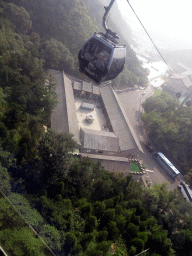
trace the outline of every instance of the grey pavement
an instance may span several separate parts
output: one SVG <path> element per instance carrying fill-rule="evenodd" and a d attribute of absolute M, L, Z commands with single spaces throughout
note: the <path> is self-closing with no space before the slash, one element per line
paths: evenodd
<path fill-rule="evenodd" d="M 150 170 L 154 172 L 146 172 L 145 176 L 144 177 L 149 183 L 153 184 L 166 182 L 167 183 L 170 190 L 177 188 L 177 181 L 173 181 L 158 164 L 152 157 L 151 153 L 150 153 L 145 149 L 144 144 L 146 137 L 141 125 L 140 118 L 140 114 L 141 116 L 142 109 L 141 105 L 143 101 L 144 100 L 153 93 L 153 90 L 151 86 L 149 86 L 144 90 L 128 91 L 123 92 L 118 94 L 119 99 L 124 109 L 126 114 L 130 121 L 142 145 L 145 155 L 142 155 L 138 157 L 142 158 L 142 163 L 148 168 L 146 169 Z M 143 95 L 144 91 L 147 93 Z"/>

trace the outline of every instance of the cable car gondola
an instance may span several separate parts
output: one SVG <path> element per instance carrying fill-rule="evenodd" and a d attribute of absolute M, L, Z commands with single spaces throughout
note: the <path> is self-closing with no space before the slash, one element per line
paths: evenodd
<path fill-rule="evenodd" d="M 79 53 L 78 57 L 79 61 L 79 67 L 80 71 L 89 77 L 93 80 L 98 84 L 99 84 L 105 81 L 111 80 L 115 78 L 122 72 L 124 67 L 125 61 L 126 50 L 125 45 L 119 44 L 117 41 L 118 37 L 117 34 L 108 29 L 106 25 L 106 18 L 115 0 L 112 0 L 109 6 L 105 7 L 106 11 L 103 18 L 103 25 L 106 31 L 106 34 L 102 33 L 96 33 L 88 39 L 88 40 L 83 46 Z"/>

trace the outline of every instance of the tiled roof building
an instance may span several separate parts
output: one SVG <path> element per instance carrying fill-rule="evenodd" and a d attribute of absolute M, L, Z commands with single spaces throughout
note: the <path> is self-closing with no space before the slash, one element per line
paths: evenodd
<path fill-rule="evenodd" d="M 58 84 L 57 88 L 56 86 L 56 91 L 58 103 L 57 104 L 52 112 L 51 117 L 51 128 L 55 129 L 58 133 L 65 131 L 69 132 L 68 123 L 67 109 L 66 104 L 66 100 L 64 86 L 63 74 L 60 72 L 55 71 L 51 70 L 50 72 L 49 70 L 49 74 L 54 75 L 56 80 Z"/>
<path fill-rule="evenodd" d="M 175 74 L 169 77 L 167 84 L 167 87 L 173 91 L 174 93 L 181 92 L 182 94 L 186 92 L 192 85 L 192 71 L 186 71 L 184 72 L 179 74 Z"/>
<path fill-rule="evenodd" d="M 80 144 L 79 131 L 79 127 L 78 127 L 76 111 L 74 96 L 73 92 L 72 83 L 72 82 L 64 73 L 63 71 L 64 87 L 65 93 L 66 109 L 67 107 L 68 124 L 68 128 L 69 132 L 73 134 L 74 135 L 74 139 L 76 140 L 78 144 Z"/>
<path fill-rule="evenodd" d="M 89 149 L 92 150 L 101 150 L 108 151 L 119 152 L 119 139 L 114 133 L 105 131 L 98 131 L 90 129 L 82 128 L 80 130 L 80 135 L 82 143 L 83 148 Z"/>
<path fill-rule="evenodd" d="M 131 150 L 138 148 L 141 152 L 143 152 L 142 148 L 129 121 L 116 95 L 116 94 L 112 88 L 111 85 L 107 85 L 100 88 L 101 96 L 105 106 L 113 131 L 115 134 L 119 139 L 120 150 L 122 151 Z"/>
<path fill-rule="evenodd" d="M 109 83 L 104 84 L 101 86 L 96 86 L 91 83 L 84 82 L 74 78 L 70 77 L 63 72 L 60 72 L 51 70 L 50 73 L 55 76 L 58 84 L 56 90 L 58 97 L 58 103 L 52 112 L 51 117 L 51 128 L 55 129 L 57 132 L 61 132 L 65 131 L 73 134 L 83 153 L 88 152 L 93 154 L 98 153 L 111 155 L 126 156 L 128 152 L 131 153 L 137 151 L 143 152 L 142 148 L 130 123 L 120 103 L 116 94 Z M 105 114 L 108 121 L 111 132 L 102 130 L 95 130 L 79 127 L 77 117 L 74 93 L 80 98 L 82 94 L 90 99 L 99 97 L 100 100 L 103 104 Z"/>

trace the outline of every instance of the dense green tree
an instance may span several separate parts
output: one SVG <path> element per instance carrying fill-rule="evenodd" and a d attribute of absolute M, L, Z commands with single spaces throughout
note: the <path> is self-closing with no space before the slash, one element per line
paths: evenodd
<path fill-rule="evenodd" d="M 3 13 L 5 17 L 9 17 L 10 20 L 13 24 L 15 28 L 17 33 L 20 34 L 24 34 L 31 28 L 32 24 L 31 20 L 30 19 L 30 15 L 26 10 L 25 8 L 21 7 L 18 6 L 12 3 L 9 3 L 4 10 L 4 13 Z"/>
<path fill-rule="evenodd" d="M 149 135 L 149 139 L 151 140 L 158 150 L 163 152 L 184 175 L 189 171 L 192 162 L 191 153 L 192 144 L 191 137 L 191 129 L 192 125 L 191 114 L 191 109 L 183 107 L 181 108 L 177 108 L 178 102 L 175 97 L 171 97 L 173 96 L 164 93 L 159 96 L 153 97 L 148 98 L 143 104 L 145 111 L 142 118 L 146 125 L 147 130 Z"/>
<path fill-rule="evenodd" d="M 38 151 L 39 149 L 39 155 L 41 159 L 43 166 L 42 173 L 41 171 L 42 182 L 48 185 L 49 184 L 55 184 L 53 185 L 59 184 L 62 180 L 67 170 L 68 169 L 64 168 L 67 164 L 67 153 L 74 150 L 76 146 L 76 142 L 72 139 L 73 135 L 65 133 L 61 134 L 57 134 L 54 130 L 48 129 L 49 130 L 45 133 L 43 135 L 39 142 Z"/>
<path fill-rule="evenodd" d="M 27 227 L 22 227 L 24 228 L 16 229 L 9 229 L 1 230 L 0 233 L 0 238 L 1 244 L 6 251 L 6 252 L 10 253 L 10 255 L 20 256 L 24 256 L 29 255 L 34 256 L 36 255 L 43 256 L 47 255 L 45 251 L 45 246 L 41 240 L 35 236 L 35 234 Z"/>
<path fill-rule="evenodd" d="M 44 220 L 40 214 L 39 214 L 37 210 L 33 209 L 30 205 L 30 204 L 27 199 L 23 196 L 19 194 L 11 193 L 8 198 L 10 199 L 10 200 L 16 208 L 22 215 L 29 224 L 30 224 L 38 233 L 40 229 L 44 222 Z"/>
<path fill-rule="evenodd" d="M 99 219 L 103 216 L 105 208 L 105 203 L 104 202 L 96 201 L 94 204 L 94 210 L 95 216 Z"/>
<path fill-rule="evenodd" d="M 94 216 L 90 216 L 86 219 L 85 226 L 85 232 L 91 233 L 92 231 L 93 233 L 94 229 L 95 231 L 98 225 L 97 218 Z"/>
<path fill-rule="evenodd" d="M 108 236 L 108 231 L 104 230 L 99 232 L 98 232 L 96 237 L 96 241 L 99 242 L 106 241 Z"/>
<path fill-rule="evenodd" d="M 66 239 L 64 247 L 65 247 L 65 251 L 66 255 L 75 254 L 76 252 L 80 252 L 82 249 L 82 247 L 78 246 L 77 243 L 78 243 L 77 238 L 74 233 L 70 232 L 68 232 L 66 236 Z"/>
<path fill-rule="evenodd" d="M 61 236 L 59 232 L 55 227 L 48 224 L 44 224 L 41 228 L 39 234 L 42 238 L 48 245 L 52 250 L 55 250 L 60 251 L 61 249 Z"/>
<path fill-rule="evenodd" d="M 109 232 L 108 235 L 108 239 L 113 241 L 117 240 L 120 235 L 120 232 L 117 226 L 115 221 L 110 221 L 107 226 L 108 232 Z"/>
<path fill-rule="evenodd" d="M 84 235 L 81 239 L 81 244 L 84 250 L 86 250 L 90 242 L 92 242 L 94 239 L 94 234 L 92 233 L 86 233 L 88 234 L 84 234 Z"/>
<path fill-rule="evenodd" d="M 81 213 L 81 216 L 85 219 L 89 218 L 92 213 L 93 209 L 92 208 L 92 204 L 91 203 L 87 203 L 83 205 L 82 205 L 80 209 Z"/>
<path fill-rule="evenodd" d="M 169 207 L 170 202 L 175 198 L 175 195 L 171 192 L 168 190 L 166 182 L 161 184 L 155 184 L 154 186 L 150 187 L 146 187 L 144 191 L 143 200 L 143 204 L 147 211 L 153 215 L 156 216 L 161 212 L 166 212 Z"/>
<path fill-rule="evenodd" d="M 191 243 L 192 245 L 192 234 L 191 230 L 181 230 L 181 231 L 176 233 L 172 235 L 172 239 L 174 247 L 178 253 L 180 255 L 187 256 L 192 255 L 192 248 Z"/>
<path fill-rule="evenodd" d="M 69 196 L 75 200 L 76 198 L 80 199 L 81 198 L 85 198 L 90 199 L 91 195 L 91 188 L 93 183 L 94 185 L 95 181 L 94 178 L 96 177 L 93 175 L 94 165 L 90 159 L 86 158 L 80 158 L 75 161 L 70 167 L 68 171 L 67 177 L 65 182 L 66 186 L 66 195 Z"/>
<path fill-rule="evenodd" d="M 111 246 L 110 250 L 109 248 L 109 253 L 110 253 L 116 256 L 126 256 L 128 255 L 126 245 L 125 247 L 125 243 L 121 237 L 119 237 Z"/>
<path fill-rule="evenodd" d="M 157 97 L 154 97 L 154 96 L 147 99 L 143 104 L 143 106 L 146 112 L 148 113 L 152 111 L 154 111 L 158 112 L 163 113 L 167 110 L 174 109 L 178 106 L 178 101 L 170 95 L 167 93 L 163 93 Z"/>
<path fill-rule="evenodd" d="M 74 60 L 69 50 L 62 42 L 58 42 L 57 40 L 53 39 L 50 40 L 45 42 L 44 57 L 45 63 L 45 67 L 47 68 L 51 68 L 68 71 L 73 69 L 73 66 Z"/>
<path fill-rule="evenodd" d="M 151 243 L 150 250 L 158 254 L 163 255 L 174 255 L 172 254 L 173 252 L 171 246 L 171 244 L 167 237 L 166 231 L 160 230 L 162 231 L 154 232 L 149 238 L 148 243 Z"/>
<path fill-rule="evenodd" d="M 5 194 L 9 194 L 11 190 L 11 183 L 10 185 L 11 178 L 6 168 L 1 166 L 0 164 L 0 187 L 1 189 Z"/>
<path fill-rule="evenodd" d="M 134 181 L 131 176 L 106 172 L 100 163 L 96 164 L 87 158 L 77 158 L 71 154 L 76 146 L 71 134 L 56 134 L 53 130 L 43 131 L 43 125 L 49 125 L 51 111 L 56 101 L 54 91 L 56 84 L 52 76 L 45 77 L 45 69 L 49 68 L 67 71 L 67 73 L 83 78 L 78 71 L 77 58 L 78 52 L 85 40 L 98 29 L 95 24 L 95 20 L 102 20 L 103 3 L 93 3 L 89 0 L 84 1 L 74 0 L 69 1 L 57 0 L 27 1 L 10 0 L 0 2 L 0 158 L 0 171 L 1 185 L 6 192 L 10 192 L 10 179 L 13 190 L 25 194 L 30 203 L 22 196 L 14 193 L 9 196 L 20 212 L 39 232 L 44 239 L 56 253 L 64 255 L 135 255 L 143 250 L 150 248 L 146 255 L 173 255 L 170 242 L 167 235 L 173 240 L 173 247 L 178 255 L 182 255 L 182 248 L 190 244 L 191 235 L 189 231 L 192 227 L 191 210 L 190 205 L 175 197 L 174 193 L 168 192 L 165 184 L 143 189 L 140 183 Z M 192 125 L 191 110 L 187 108 L 177 109 L 178 103 L 166 94 L 158 98 L 147 100 L 144 106 L 146 112 L 142 119 L 147 123 L 150 138 L 166 152 L 170 154 L 177 162 L 182 162 L 186 170 L 191 168 L 192 159 L 190 154 L 192 147 Z M 38 239 L 25 228 L 24 223 L 4 198 L 0 198 L 0 240 L 5 248 L 14 248 L 9 251 L 15 255 L 44 255 L 44 250 Z M 133 50 L 127 45 L 127 58 L 124 72 L 112 84 L 117 87 L 137 84 L 141 85 L 147 82 L 146 76 L 147 71 L 142 68 Z M 181 152 L 176 151 L 178 144 Z M 7 239 L 11 232 L 11 239 Z M 160 227 L 166 228 L 167 232 Z"/>
<path fill-rule="evenodd" d="M 144 247 L 145 244 L 143 240 L 139 238 L 135 238 L 131 240 L 131 246 L 134 246 L 136 249 L 136 253 L 139 253 L 143 251 Z"/>
<path fill-rule="evenodd" d="M 20 216 L 19 217 L 17 213 L 14 209 L 13 211 L 13 207 L 9 204 L 5 198 L 1 197 L 0 200 L 0 222 L 1 230 L 7 229 L 8 228 L 12 229 L 16 226 L 20 226 L 20 227 L 24 226 L 24 223 Z"/>

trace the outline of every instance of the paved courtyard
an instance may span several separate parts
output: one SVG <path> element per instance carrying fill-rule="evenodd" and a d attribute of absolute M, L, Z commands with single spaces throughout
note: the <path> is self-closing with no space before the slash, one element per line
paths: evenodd
<path fill-rule="evenodd" d="M 77 117 L 79 128 L 86 128 L 94 130 L 100 131 L 104 130 L 104 127 L 106 123 L 106 120 L 99 103 L 94 100 L 89 100 L 75 97 L 75 101 Z M 85 109 L 82 109 L 81 106 L 83 102 L 84 102 L 96 105 L 93 111 Z M 93 114 L 95 118 L 95 120 L 91 123 L 89 123 L 86 119 L 86 115 L 88 114 Z"/>

